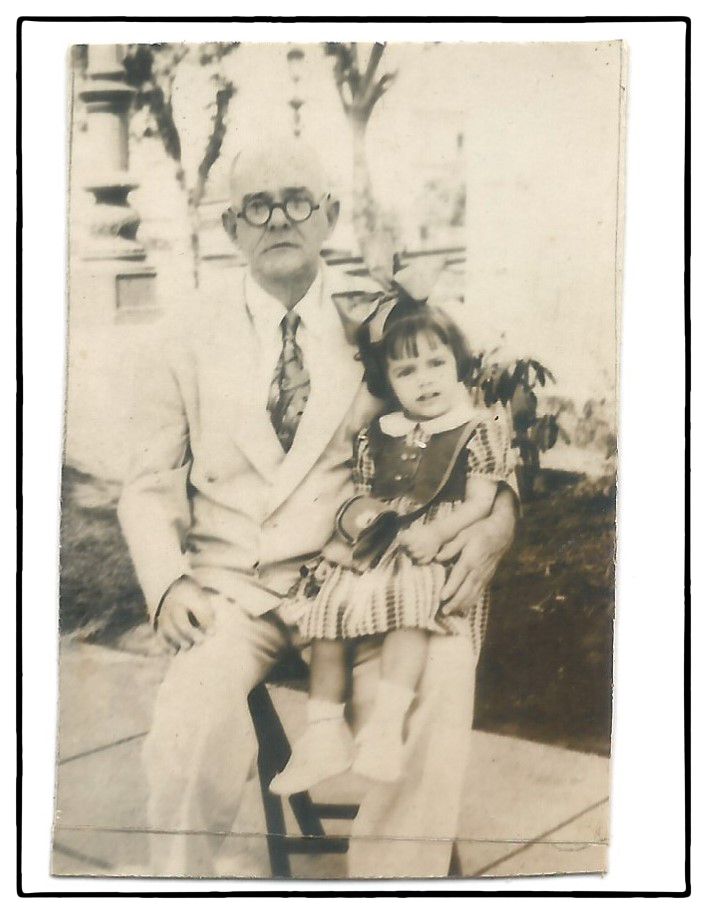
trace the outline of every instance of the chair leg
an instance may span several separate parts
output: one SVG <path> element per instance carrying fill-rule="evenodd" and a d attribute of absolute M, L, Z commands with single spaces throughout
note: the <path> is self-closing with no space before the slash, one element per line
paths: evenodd
<path fill-rule="evenodd" d="M 297 821 L 299 827 L 303 835 L 320 837 L 326 835 L 321 820 L 316 811 L 315 806 L 308 792 L 301 792 L 303 793 L 293 794 L 289 799 L 290 805 Z"/>
<path fill-rule="evenodd" d="M 284 729 L 275 709 L 266 686 L 260 684 L 251 694 L 249 702 L 260 749 L 259 759 L 263 756 L 264 774 L 270 778 L 262 787 L 264 800 L 271 795 L 268 790 L 270 780 L 286 765 L 291 753 L 291 748 Z M 303 835 L 312 836 L 324 836 L 325 832 L 308 792 L 291 795 L 289 802 Z"/>
<path fill-rule="evenodd" d="M 270 793 L 269 786 L 273 777 L 284 768 L 291 754 L 290 744 L 265 684 L 259 684 L 249 695 L 249 706 L 258 742 L 258 771 L 267 830 L 267 842 L 272 874 L 276 877 L 291 877 L 289 858 L 291 852 L 308 854 L 325 853 L 346 853 L 349 839 L 327 838 L 321 819 L 318 806 L 312 800 L 308 792 L 294 794 L 289 799 L 292 810 L 304 838 L 287 837 L 283 803 L 280 797 Z M 334 818 L 354 819 L 357 809 L 354 805 L 322 804 L 322 808 Z M 323 838 L 322 842 L 308 842 L 305 838 Z"/>
<path fill-rule="evenodd" d="M 285 765 L 290 755 L 290 746 L 265 684 L 260 684 L 249 695 L 249 705 L 259 747 L 258 758 L 258 771 L 266 823 L 268 850 L 273 877 L 291 877 L 289 858 L 286 848 L 286 829 L 282 799 L 269 791 L 269 785 L 272 779 Z"/>
<path fill-rule="evenodd" d="M 264 766 L 272 778 L 283 769 L 291 754 L 291 748 L 281 722 L 274 707 L 267 688 L 265 684 L 261 684 L 251 691 L 248 701 L 259 747 L 259 758 L 262 757 Z"/>
<path fill-rule="evenodd" d="M 265 767 L 261 766 L 259 758 L 258 767 L 267 832 L 266 838 L 272 875 L 276 877 L 291 877 L 291 871 L 288 853 L 286 847 L 286 830 L 282 800 L 269 792 L 268 787 L 271 778 Z"/>
<path fill-rule="evenodd" d="M 460 856 L 457 842 L 455 841 L 452 847 L 448 876 L 452 878 L 459 878 L 463 876 Z"/>

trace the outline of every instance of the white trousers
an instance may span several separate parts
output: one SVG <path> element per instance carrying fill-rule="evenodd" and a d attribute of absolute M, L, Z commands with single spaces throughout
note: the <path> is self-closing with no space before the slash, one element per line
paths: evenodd
<path fill-rule="evenodd" d="M 202 644 L 176 654 L 158 691 L 151 730 L 145 742 L 144 759 L 149 789 L 148 815 L 151 832 L 151 870 L 154 875 L 214 876 L 215 859 L 222 841 L 231 830 L 258 747 L 247 705 L 248 694 L 293 643 L 288 629 L 271 614 L 254 618 L 232 603 L 215 598 L 215 625 Z M 348 873 L 351 878 L 447 876 L 452 845 L 457 832 L 461 796 L 469 754 L 476 658 L 469 638 L 431 635 L 427 663 L 410 720 L 404 778 L 392 785 L 375 785 L 366 793 L 353 826 L 348 857 Z M 354 657 L 352 710 L 355 730 L 364 723 L 378 683 L 381 639 L 360 642 Z"/>

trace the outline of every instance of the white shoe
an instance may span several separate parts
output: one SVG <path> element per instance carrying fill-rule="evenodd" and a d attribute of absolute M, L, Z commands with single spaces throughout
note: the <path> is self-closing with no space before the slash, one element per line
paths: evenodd
<path fill-rule="evenodd" d="M 310 723 L 302 736 L 294 743 L 291 756 L 284 770 L 274 778 L 269 787 L 272 793 L 282 796 L 287 796 L 304 791 L 329 778 L 347 771 L 351 766 L 354 755 L 353 737 L 344 719 L 331 719 Z"/>
<path fill-rule="evenodd" d="M 403 773 L 404 753 L 404 743 L 400 740 L 395 740 L 388 735 L 383 737 L 363 729 L 356 740 L 356 755 L 352 768 L 353 772 L 369 779 L 386 783 L 392 783 L 400 779 Z"/>

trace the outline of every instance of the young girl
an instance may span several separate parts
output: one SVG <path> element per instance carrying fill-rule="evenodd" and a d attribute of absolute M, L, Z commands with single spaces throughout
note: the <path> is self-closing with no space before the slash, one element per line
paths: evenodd
<path fill-rule="evenodd" d="M 511 474 L 509 429 L 504 417 L 476 408 L 463 381 L 471 367 L 470 351 L 460 330 L 443 311 L 403 297 L 379 308 L 358 335 L 369 391 L 386 402 L 389 410 L 359 433 L 354 444 L 354 479 L 356 495 L 340 508 L 336 532 L 283 610 L 295 618 L 304 636 L 313 639 L 307 729 L 296 743 L 286 768 L 271 782 L 270 789 L 281 796 L 299 792 L 352 766 L 360 774 L 379 781 L 395 781 L 402 773 L 405 722 L 425 664 L 430 633 L 472 636 L 479 648 L 486 622 L 487 596 L 462 616 L 447 616 L 440 600 L 448 569 L 435 559 L 441 547 L 463 529 L 490 513 L 499 484 Z M 354 743 L 343 715 L 347 675 L 347 646 L 354 638 L 382 634 L 381 676 L 371 716 Z"/>

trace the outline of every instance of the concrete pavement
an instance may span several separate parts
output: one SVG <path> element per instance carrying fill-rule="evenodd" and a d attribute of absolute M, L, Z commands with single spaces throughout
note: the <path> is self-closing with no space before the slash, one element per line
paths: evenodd
<path fill-rule="evenodd" d="M 54 875 L 140 875 L 148 862 L 145 812 L 146 790 L 140 764 L 141 742 L 149 726 L 153 698 L 167 662 L 162 656 L 144 656 L 65 640 L 61 652 L 61 705 L 53 868 Z M 565 750 L 514 738 L 475 731 L 458 841 L 459 855 L 464 876 L 503 876 L 565 872 L 602 872 L 607 868 L 609 761 L 602 757 Z M 226 841 L 220 867 L 224 876 L 268 877 L 270 873 L 263 833 L 265 829 L 257 781 L 251 780 L 231 837 Z M 345 878 L 345 861 L 342 855 L 293 856 L 293 874 L 301 878 Z M 279 687 L 274 697 L 288 733 L 296 734 L 303 722 L 304 694 Z M 356 802 L 364 785 L 350 774 L 328 782 L 317 791 L 315 799 L 332 802 Z M 346 834 L 348 823 L 329 823 L 328 833 Z M 298 833 L 293 819 L 287 830 Z"/>

